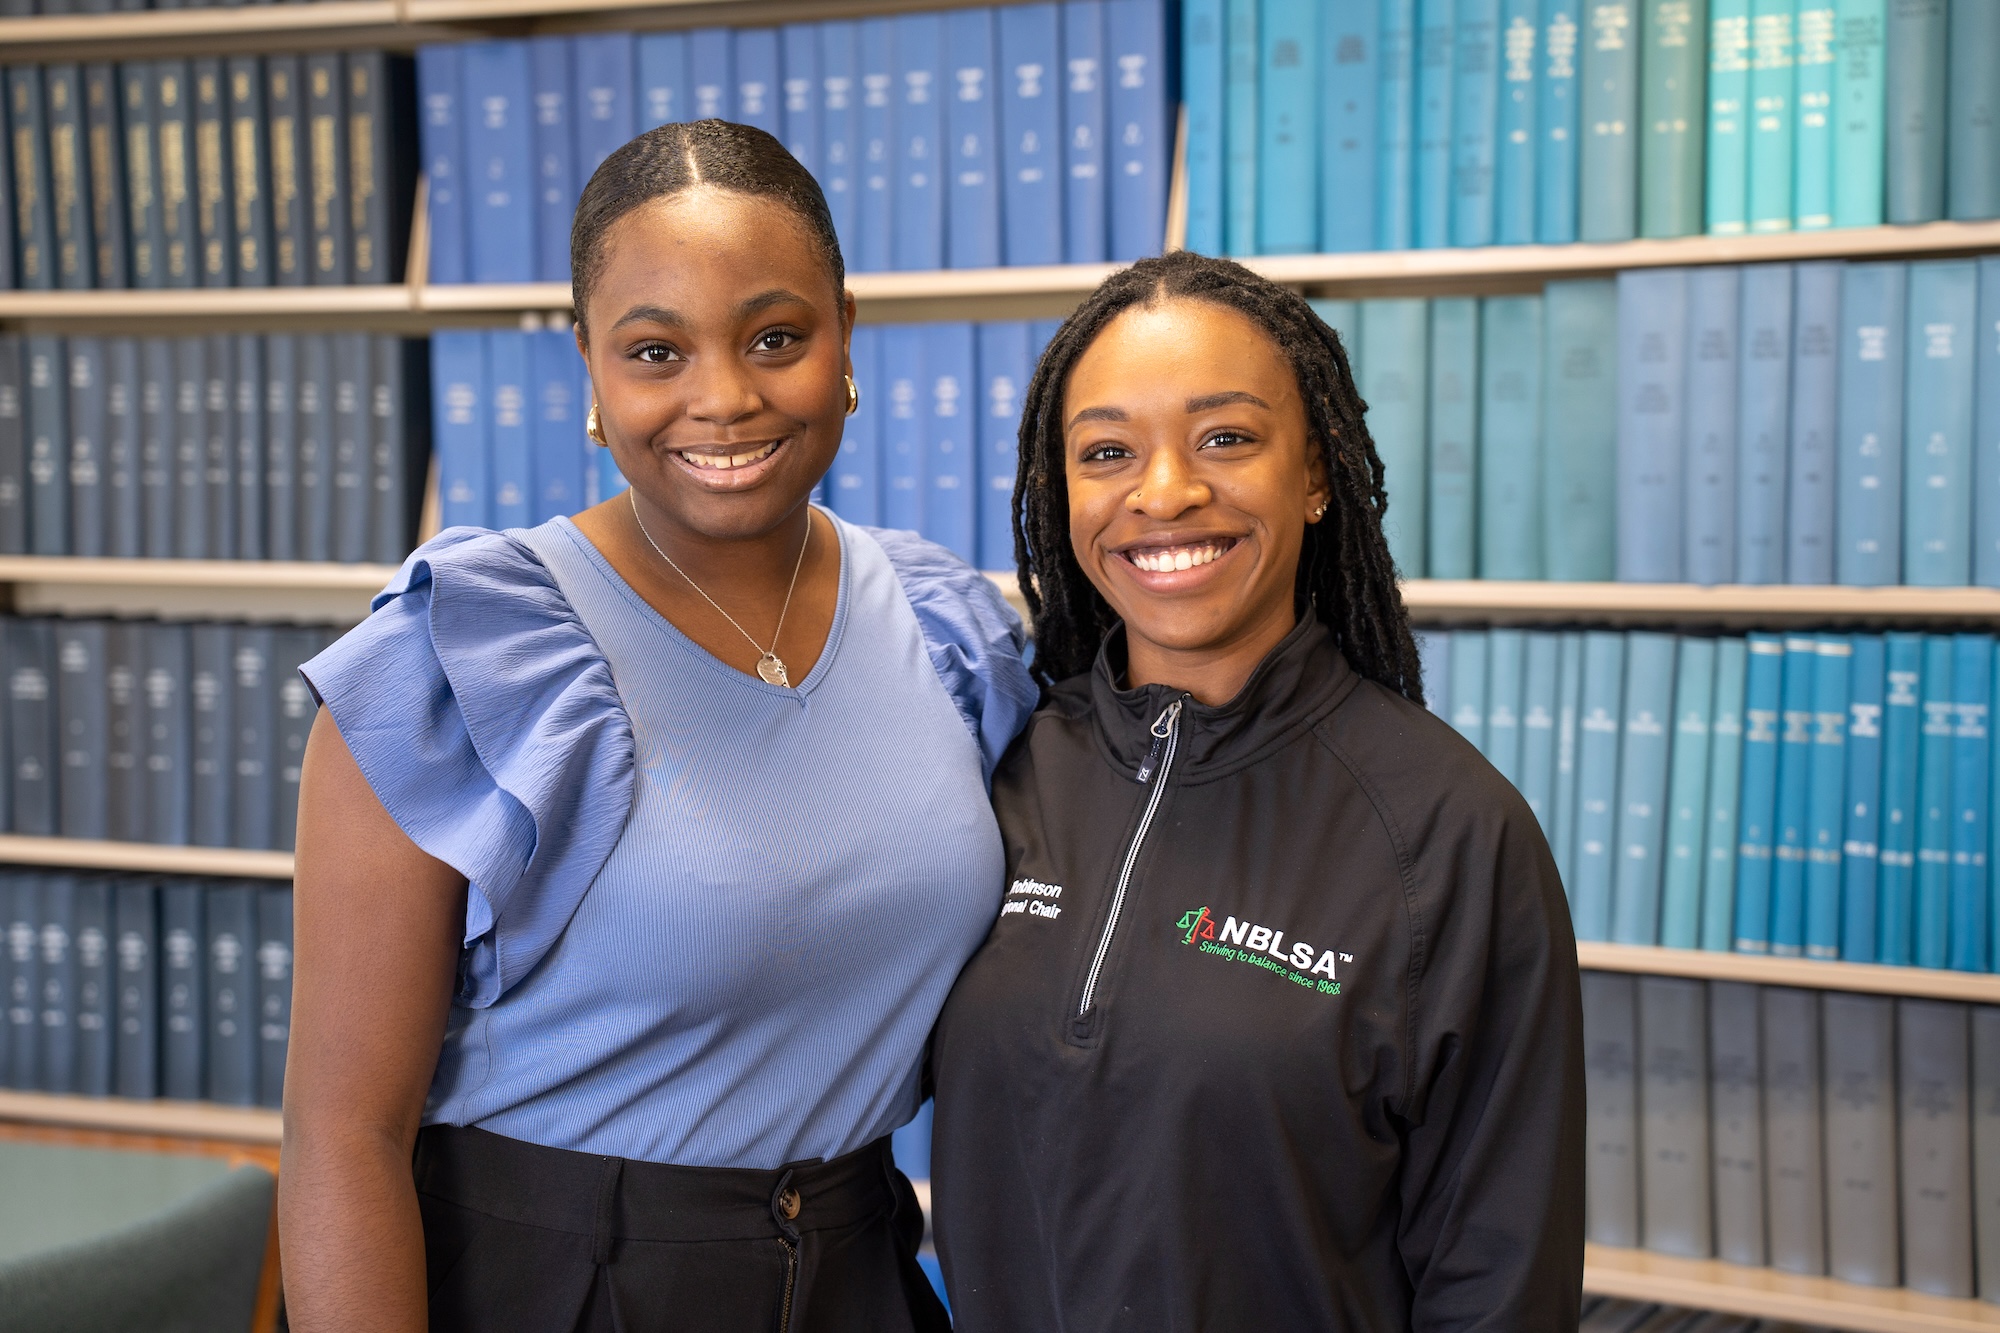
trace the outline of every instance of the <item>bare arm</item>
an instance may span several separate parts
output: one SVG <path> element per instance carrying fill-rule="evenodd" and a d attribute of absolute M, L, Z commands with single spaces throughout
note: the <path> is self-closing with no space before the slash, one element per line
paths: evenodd
<path fill-rule="evenodd" d="M 364 778 L 329 714 L 322 710 L 309 737 L 301 778 L 295 885 L 295 966 L 291 1040 L 286 1074 L 279 1210 L 284 1285 L 290 1325 L 302 1333 L 422 1333 L 428 1323 L 425 1250 L 410 1165 L 422 1107 L 438 1059 L 462 935 L 466 897 L 463 875 L 419 849 L 394 822 Z"/>

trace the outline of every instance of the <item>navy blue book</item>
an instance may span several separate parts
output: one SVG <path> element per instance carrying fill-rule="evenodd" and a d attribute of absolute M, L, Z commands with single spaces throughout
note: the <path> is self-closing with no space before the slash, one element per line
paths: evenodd
<path fill-rule="evenodd" d="M 62 837 L 101 839 L 108 837 L 108 786 L 105 766 L 108 716 L 105 674 L 107 624 L 96 620 L 60 620 L 56 622 L 57 708 L 61 770 L 58 804 Z"/>
<path fill-rule="evenodd" d="M 277 707 L 273 746 L 277 767 L 273 821 L 273 849 L 290 851 L 295 843 L 300 772 L 306 741 L 318 707 L 297 668 L 320 651 L 324 641 L 317 631 L 306 629 L 283 629 L 274 634 L 272 663 L 275 674 Z"/>
<path fill-rule="evenodd" d="M 43 66 L 48 190 L 50 195 L 51 243 L 57 288 L 85 290 L 93 286 L 93 250 L 89 226 L 88 172 L 81 72 L 76 64 L 62 63 Z"/>
<path fill-rule="evenodd" d="M 266 556 L 273 560 L 294 560 L 298 553 L 296 476 L 297 456 L 297 430 L 296 409 L 298 337 L 274 333 L 263 340 L 265 368 L 264 394 L 265 450 L 262 473 Z"/>
<path fill-rule="evenodd" d="M 463 104 L 481 110 L 463 120 L 466 179 L 472 184 L 466 201 L 467 279 L 474 282 L 529 282 L 536 277 L 535 223 L 532 131 L 526 97 L 531 86 L 527 43 L 514 40 L 468 43 L 461 52 Z"/>
<path fill-rule="evenodd" d="M 57 804 L 59 762 L 56 705 L 54 625 L 41 619 L 9 619 L 5 623 L 9 764 L 10 832 L 36 836 L 54 836 L 58 833 Z"/>
<path fill-rule="evenodd" d="M 69 555 L 100 557 L 107 555 L 105 464 L 108 399 L 104 345 L 97 337 L 73 336 L 67 340 L 68 380 L 70 532 Z"/>
<path fill-rule="evenodd" d="M 129 338 L 112 338 L 105 340 L 106 416 L 103 469 L 107 555 L 131 559 L 143 555 L 143 523 L 141 505 L 140 470 L 143 417 L 140 340 Z M 4 530 L 5 518 L 0 516 L 0 530 Z M 4 465 L 0 465 L 0 478 L 5 476 Z M 0 491 L 4 491 L 6 481 L 0 480 Z M 0 351 L 0 363 L 4 363 L 5 353 Z"/>
<path fill-rule="evenodd" d="M 197 880 L 165 883 L 159 890 L 161 947 L 161 1096 L 196 1101 L 205 1094 L 206 999 L 204 982 L 207 933 L 204 921 L 204 890 Z"/>
<path fill-rule="evenodd" d="M 923 532 L 922 452 L 929 415 L 927 361 L 934 328 L 920 325 L 893 325 L 885 327 L 880 334 L 880 361 L 884 400 L 880 417 L 881 429 L 880 467 L 883 527 Z"/>
<path fill-rule="evenodd" d="M 65 1095 L 76 1092 L 76 971 L 74 945 L 75 927 L 75 877 L 66 872 L 42 876 L 39 932 L 41 949 L 38 1003 L 41 1027 L 38 1049 L 40 1071 L 37 1085 L 41 1091 Z"/>
<path fill-rule="evenodd" d="M 921 464 L 924 493 L 921 509 L 924 535 L 970 563 L 976 560 L 977 479 L 979 468 L 974 411 L 977 378 L 974 327 L 967 322 L 932 325 L 925 352 L 925 379 L 929 417 Z"/>
<path fill-rule="evenodd" d="M 414 176 L 407 147 L 411 96 L 410 70 L 407 61 L 378 50 L 348 52 L 343 60 L 345 132 L 348 168 L 343 201 L 348 213 L 350 253 L 347 280 L 356 283 L 380 283 L 401 280 L 409 227 Z"/>
<path fill-rule="evenodd" d="M 145 841 L 166 845 L 186 845 L 192 837 L 192 754 L 195 698 L 192 683 L 190 629 L 185 625 L 162 621 L 145 626 L 145 666 L 142 688 L 144 728 L 140 753 L 143 766 Z"/>
<path fill-rule="evenodd" d="M 156 146 L 155 165 L 159 195 L 163 252 L 162 285 L 170 289 L 198 286 L 199 252 L 195 205 L 196 199 L 194 125 L 190 71 L 186 61 L 164 60 L 153 65 L 153 93 Z"/>
<path fill-rule="evenodd" d="M 302 62 L 298 56 L 273 56 L 264 59 L 267 123 L 271 169 L 270 192 L 272 222 L 271 259 L 274 285 L 306 285 L 310 280 L 311 251 L 310 202 L 311 194 Z"/>
<path fill-rule="evenodd" d="M 730 119 L 762 129 L 776 137 L 781 129 L 780 93 L 781 73 L 777 30 L 770 28 L 740 28 L 734 32 L 732 56 L 733 68 L 733 99 Z"/>
<path fill-rule="evenodd" d="M 1103 0 L 1064 0 L 1062 25 L 1064 161 L 1064 258 L 1069 263 L 1104 262 L 1109 256 L 1109 235 L 1106 138 L 1108 105 L 1104 83 L 1105 38 Z"/>
<path fill-rule="evenodd" d="M 887 382 L 881 366 L 880 343 L 885 331 L 877 326 L 863 325 L 852 330 L 849 355 L 859 395 L 857 411 L 846 418 L 840 448 L 829 471 L 827 481 L 829 501 L 834 511 L 851 522 L 872 526 L 881 523 L 881 424 L 887 396 Z"/>
<path fill-rule="evenodd" d="M 15 284 L 23 289 L 46 290 L 55 287 L 55 259 L 42 69 L 36 65 L 16 65 L 5 69 L 9 124 L 14 147 L 11 201 L 14 206 Z"/>
<path fill-rule="evenodd" d="M 250 849 L 265 849 L 273 844 L 276 699 L 272 660 L 274 631 L 268 627 L 244 625 L 233 628 L 229 679 L 231 735 L 230 781 L 232 810 L 231 829 L 235 845 Z"/>
<path fill-rule="evenodd" d="M 26 512 L 23 501 L 26 478 L 26 457 L 23 344 L 19 334 L 0 334 L 0 554 L 19 555 L 27 552 Z"/>
<path fill-rule="evenodd" d="M 893 234 L 891 257 L 893 267 L 902 270 L 930 270 L 944 267 L 944 110 L 941 101 L 945 71 L 942 16 L 935 14 L 913 14 L 896 17 L 892 36 L 894 82 L 892 162 Z"/>
<path fill-rule="evenodd" d="M 455 44 L 431 44 L 420 47 L 416 55 L 418 88 L 420 152 L 428 189 L 427 204 L 429 235 L 428 280 L 437 284 L 466 282 L 466 193 L 469 183 L 464 174 L 465 157 L 461 87 L 461 48 Z"/>
<path fill-rule="evenodd" d="M 230 287 L 233 275 L 233 235 L 230 193 L 230 163 L 227 98 L 221 59 L 203 56 L 190 62 L 190 88 L 193 96 L 195 212 L 198 249 L 197 284 L 204 287 Z"/>
<path fill-rule="evenodd" d="M 346 114 L 343 59 L 339 52 L 312 52 L 303 58 L 307 161 L 310 186 L 308 218 L 310 227 L 309 280 L 313 285 L 343 285 L 352 280 L 351 250 L 353 239 L 350 213 L 348 119 Z"/>
<path fill-rule="evenodd" d="M 856 51 L 859 72 L 860 100 L 857 135 L 859 146 L 856 207 L 853 232 L 857 244 L 847 260 L 856 271 L 885 271 L 895 267 L 893 241 L 896 225 L 895 181 L 898 175 L 899 155 L 895 124 L 901 85 L 896 73 L 893 19 L 873 17 L 858 21 Z"/>
<path fill-rule="evenodd" d="M 207 932 L 206 1014 L 208 1031 L 206 1091 L 209 1100 L 225 1104 L 246 1105 L 256 1102 L 257 990 L 253 956 L 257 934 L 256 890 L 240 884 L 213 885 L 206 890 L 205 921 Z"/>
<path fill-rule="evenodd" d="M 331 334 L 304 334 L 297 337 L 294 483 L 296 487 L 297 559 L 312 561 L 332 560 L 333 394 L 335 390 Z"/>
<path fill-rule="evenodd" d="M 74 1092 L 88 1096 L 110 1096 L 114 1090 L 115 968 L 111 938 L 112 884 L 101 877 L 78 877 L 74 891 L 74 934 L 73 941 L 75 1040 Z"/>
<path fill-rule="evenodd" d="M 281 1105 L 290 1026 L 292 977 L 293 901 L 290 887 L 264 887 L 257 891 L 257 941 L 255 958 L 257 1007 L 257 1103 L 274 1109 Z"/>
<path fill-rule="evenodd" d="M 183 337 L 173 341 L 173 425 L 170 466 L 172 553 L 176 558 L 205 558 L 208 554 L 208 511 L 204 457 L 208 441 L 206 413 L 207 343 L 200 337 Z"/>
<path fill-rule="evenodd" d="M 235 558 L 266 559 L 264 492 L 264 458 L 267 445 L 264 429 L 265 374 L 262 336 L 241 333 L 232 338 L 233 376 L 230 387 L 230 415 L 231 433 L 229 466 Z"/>
<path fill-rule="evenodd" d="M 824 183 L 821 173 L 820 58 L 820 35 L 817 23 L 789 23 L 780 28 L 780 139 L 792 156 Z"/>
<path fill-rule="evenodd" d="M 636 58 L 633 35 L 625 32 L 579 34 L 570 39 L 575 98 L 573 113 L 575 139 L 574 188 L 579 190 L 605 158 L 633 137 L 638 128 L 635 84 Z M 568 240 L 567 218 L 559 233 Z M 568 270 L 564 264 L 562 280 L 567 280 Z M 746 123 L 761 123 L 738 116 Z"/>
<path fill-rule="evenodd" d="M 943 168 L 946 174 L 946 264 L 955 268 L 996 266 L 1002 261 L 994 54 L 994 21 L 991 9 L 953 10 L 944 16 L 946 71 L 944 86 L 946 132 Z"/>
<path fill-rule="evenodd" d="M 124 139 L 122 200 L 125 211 L 131 286 L 148 289 L 164 285 L 164 241 L 156 157 L 155 88 L 149 64 L 129 61 L 118 66 Z"/>
<path fill-rule="evenodd" d="M 1004 5 L 996 10 L 1000 59 L 1002 204 L 1005 258 L 1009 265 L 1059 264 L 1064 260 L 1063 198 L 1060 10 L 1055 3 Z"/>
<path fill-rule="evenodd" d="M 7 966 L 6 1029 L 4 1083 L 17 1091 L 39 1090 L 39 1042 L 40 952 L 38 948 L 41 909 L 39 876 L 14 870 L 0 881 L 0 908 L 7 910 L 4 922 Z"/>
<path fill-rule="evenodd" d="M 1749 585 L 1784 582 L 1786 478 L 1790 439 L 1789 421 L 1791 368 L 1792 272 L 1790 264 L 1752 265 L 1742 271 L 1742 321 L 1739 334 L 1738 541 L 1735 580 Z"/>
<path fill-rule="evenodd" d="M 124 177 L 123 144 L 119 114 L 121 95 L 116 68 L 107 62 L 83 65 L 82 73 L 88 177 L 89 220 L 95 285 L 102 288 L 122 288 L 129 285 L 127 230 L 123 193 Z"/>
<path fill-rule="evenodd" d="M 557 516 L 573 515 L 582 508 L 584 449 L 592 446 L 583 433 L 583 423 L 587 405 L 578 400 L 576 366 L 578 355 L 572 336 L 567 330 L 548 329 L 527 336 L 530 344 L 530 399 L 533 416 L 532 443 L 532 500 L 530 523 L 539 524 Z"/>
<path fill-rule="evenodd" d="M 235 515 L 235 448 L 233 439 L 235 370 L 233 338 L 217 335 L 204 339 L 204 423 L 202 471 L 206 537 L 202 554 L 208 558 L 236 558 Z"/>
<path fill-rule="evenodd" d="M 159 1095 L 161 978 L 159 968 L 160 921 L 156 886 L 146 881 L 125 881 L 115 885 L 116 1002 L 115 1072 L 113 1092 L 121 1097 L 150 1098 Z"/>
<path fill-rule="evenodd" d="M 976 401 L 979 499 L 977 507 L 977 565 L 983 570 L 1006 571 L 1015 568 L 1012 527 L 1012 500 L 1018 465 L 1018 434 L 1022 399 L 1033 368 L 1029 328 L 1025 321 L 988 322 L 977 326 L 978 392 Z"/>
<path fill-rule="evenodd" d="M 1104 10 L 1107 53 L 1110 259 L 1121 263 L 1162 252 L 1165 238 L 1168 186 L 1174 129 L 1168 87 L 1169 66 L 1165 3 L 1160 0 L 1106 0 Z"/>
<path fill-rule="evenodd" d="M 525 527 L 531 523 L 533 485 L 532 450 L 534 427 L 529 408 L 531 389 L 528 334 L 517 330 L 498 330 L 487 333 L 487 386 L 491 407 L 489 445 L 491 451 L 492 525 L 497 528 Z"/>
<path fill-rule="evenodd" d="M 727 28 L 711 27 L 697 30 L 690 34 L 689 68 L 693 86 L 693 103 L 689 119 L 731 118 L 732 111 L 734 74 L 733 33 Z"/>
<path fill-rule="evenodd" d="M 69 555 L 68 397 L 63 339 L 44 335 L 29 335 L 25 340 L 28 529 L 29 553 L 39 555 Z"/>
<path fill-rule="evenodd" d="M 370 338 L 371 371 L 368 414 L 371 452 L 368 553 L 364 558 L 387 564 L 399 563 L 410 549 L 408 504 L 412 493 L 421 493 L 423 481 L 410 476 L 413 452 L 422 463 L 421 450 L 410 450 L 409 441 L 411 418 L 408 411 L 412 366 L 417 364 L 419 344 L 388 335 L 376 335 Z M 420 379 L 416 385 L 420 394 L 425 387 Z"/>
<path fill-rule="evenodd" d="M 231 228 L 234 241 L 233 278 L 236 286 L 269 286 L 274 279 L 271 240 L 270 168 L 263 68 L 256 56 L 235 56 L 226 62 L 231 172 L 230 182 Z"/>
<path fill-rule="evenodd" d="M 333 382 L 331 421 L 331 553 L 334 560 L 352 563 L 368 558 L 369 543 L 372 455 L 368 410 L 371 349 L 367 333 L 331 334 Z"/>
<path fill-rule="evenodd" d="M 105 770 L 107 782 L 108 836 L 116 840 L 147 841 L 145 764 L 146 718 L 143 689 L 146 672 L 146 638 L 149 626 L 141 622 L 113 621 L 106 630 L 104 679 L 107 698 Z"/>
<path fill-rule="evenodd" d="M 1383 6 L 1367 4 L 1323 10 L 1320 16 L 1321 51 L 1319 65 L 1322 79 L 1319 184 L 1319 248 L 1330 253 L 1375 249 L 1375 216 L 1378 174 L 1380 42 Z"/>
<path fill-rule="evenodd" d="M 857 24 L 846 19 L 818 23 L 819 45 L 820 140 L 813 170 L 820 181 L 844 256 L 853 264 L 859 259 L 859 239 L 855 232 L 859 186 L 861 90 Z"/>
<path fill-rule="evenodd" d="M 191 724 L 188 752 L 190 840 L 199 846 L 222 847 L 232 846 L 230 823 L 232 792 L 230 779 L 232 726 L 230 680 L 231 628 L 220 624 L 201 624 L 188 627 Z"/>

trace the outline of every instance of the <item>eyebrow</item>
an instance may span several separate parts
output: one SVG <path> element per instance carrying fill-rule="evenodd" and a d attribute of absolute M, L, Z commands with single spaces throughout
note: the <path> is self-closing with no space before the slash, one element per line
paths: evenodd
<path fill-rule="evenodd" d="M 615 330 L 628 324 L 644 322 L 680 326 L 684 324 L 684 320 L 678 312 L 661 307 L 649 305 L 642 305 L 631 308 L 610 327 Z"/>
<path fill-rule="evenodd" d="M 1129 421 L 1129 415 L 1124 409 L 1114 406 L 1099 406 L 1082 409 L 1071 418 L 1069 424 L 1070 428 L 1088 421 L 1100 421 L 1123 422 Z"/>
<path fill-rule="evenodd" d="M 1238 404 L 1249 404 L 1269 410 L 1269 404 L 1256 395 L 1243 391 L 1227 391 L 1189 399 L 1185 404 L 1185 411 L 1191 415 L 1223 406 Z"/>
<path fill-rule="evenodd" d="M 809 304 L 805 298 L 787 289 L 773 288 L 746 299 L 734 308 L 733 314 L 740 319 L 777 305 L 789 302 Z"/>

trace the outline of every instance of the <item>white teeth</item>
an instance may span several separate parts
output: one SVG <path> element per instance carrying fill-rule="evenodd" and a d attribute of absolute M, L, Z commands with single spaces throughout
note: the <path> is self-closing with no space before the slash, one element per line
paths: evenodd
<path fill-rule="evenodd" d="M 747 466 L 760 461 L 774 452 L 780 442 L 772 441 L 747 452 L 727 455 L 709 453 L 683 452 L 679 455 L 692 466 L 712 470 L 731 470 Z"/>
<path fill-rule="evenodd" d="M 1174 572 L 1183 571 L 1212 562 L 1225 552 L 1227 547 L 1220 543 L 1208 543 L 1203 545 L 1131 551 L 1127 556 L 1137 568 L 1149 572 Z"/>

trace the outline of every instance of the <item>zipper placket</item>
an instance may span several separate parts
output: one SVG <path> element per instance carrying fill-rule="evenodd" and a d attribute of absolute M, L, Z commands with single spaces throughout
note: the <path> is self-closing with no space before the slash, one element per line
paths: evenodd
<path fill-rule="evenodd" d="M 779 1328 L 779 1333 L 790 1333 L 798 1265 L 798 1245 L 789 1239 L 781 1239 L 780 1243 L 786 1251 L 786 1273 L 783 1289 Z"/>
<path fill-rule="evenodd" d="M 1164 793 L 1177 751 L 1179 723 L 1186 695 L 1169 703 L 1149 729 L 1154 742 L 1137 775 L 1142 783 L 1151 778 L 1153 786 L 1143 813 L 1126 850 L 1104 928 L 1085 982 L 1076 1016 L 1080 1019 L 1091 1011 L 1101 972 L 1117 927 L 1134 868 Z"/>

